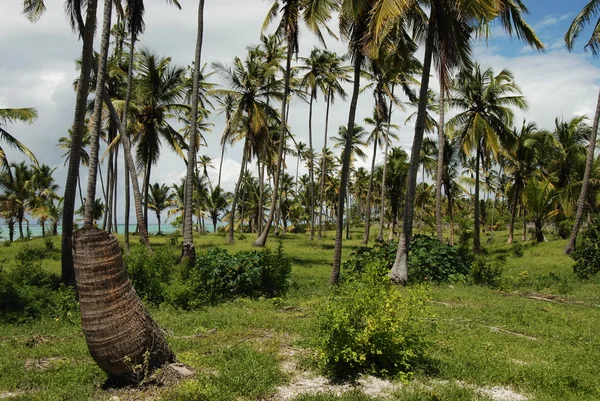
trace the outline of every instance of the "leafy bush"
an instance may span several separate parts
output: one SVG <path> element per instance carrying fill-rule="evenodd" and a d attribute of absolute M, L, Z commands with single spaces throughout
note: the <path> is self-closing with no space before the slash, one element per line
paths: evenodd
<path fill-rule="evenodd" d="M 368 267 L 372 268 L 372 262 L 377 261 L 381 262 L 377 265 L 379 268 L 379 275 L 383 276 L 387 275 L 393 264 L 396 256 L 397 248 L 397 243 L 391 242 L 378 242 L 372 247 L 360 247 L 352 251 L 349 259 L 344 262 L 342 268 L 344 273 L 341 278 L 345 280 L 348 278 L 355 278 L 363 273 L 365 268 Z"/>
<path fill-rule="evenodd" d="M 282 295 L 286 292 L 290 284 L 291 264 L 289 259 L 283 253 L 283 248 L 280 242 L 276 251 L 272 252 L 268 249 L 261 251 L 246 251 L 231 255 L 223 248 L 214 248 L 197 256 L 195 265 L 184 267 L 181 278 L 183 282 L 171 288 L 171 300 L 174 305 L 185 308 L 193 308 L 201 305 L 212 304 L 239 297 L 247 297 L 254 298 L 262 296 L 269 297 L 274 297 Z"/>
<path fill-rule="evenodd" d="M 479 256 L 474 261 L 472 265 L 471 276 L 473 280 L 476 284 L 495 287 L 499 284 L 502 276 L 502 263 L 501 259 L 492 260 L 484 256 Z"/>
<path fill-rule="evenodd" d="M 524 248 L 522 244 L 518 242 L 514 242 L 511 246 L 511 250 L 512 254 L 516 257 L 522 257 L 524 254 Z"/>
<path fill-rule="evenodd" d="M 318 315 L 318 365 L 328 374 L 337 377 L 345 377 L 364 372 L 380 375 L 408 375 L 416 369 L 423 358 L 428 344 L 427 335 L 432 329 L 429 317 L 426 293 L 423 288 L 411 288 L 392 286 L 387 278 L 379 273 L 385 269 L 385 262 L 373 260 L 365 266 L 362 276 L 343 282 L 320 309 Z"/>
<path fill-rule="evenodd" d="M 413 239 L 411 244 L 408 261 L 409 275 L 409 280 L 419 282 L 427 281 L 440 283 L 448 281 L 461 280 L 468 276 L 470 272 L 472 257 L 468 252 L 461 248 L 457 248 L 443 243 L 432 237 L 421 235 L 416 235 Z"/>
<path fill-rule="evenodd" d="M 61 305 L 61 286 L 59 277 L 44 270 L 40 262 L 35 260 L 37 256 L 34 251 L 30 256 L 25 252 L 19 252 L 16 265 L 12 268 L 0 267 L 0 320 L 15 323 L 22 322 L 41 317 L 45 315 L 55 317 L 57 310 Z"/>
<path fill-rule="evenodd" d="M 583 234 L 579 243 L 575 250 L 571 255 L 575 262 L 573 266 L 574 273 L 581 279 L 586 279 L 600 272 L 600 219 L 596 219 L 594 223 L 588 226 L 587 230 Z"/>
<path fill-rule="evenodd" d="M 166 288 L 171 279 L 173 267 L 177 262 L 176 256 L 173 252 L 166 249 L 156 249 L 153 253 L 149 253 L 142 244 L 133 248 L 131 254 L 124 257 L 124 262 L 133 286 L 140 297 L 150 303 L 157 305 L 165 301 Z"/>
<path fill-rule="evenodd" d="M 560 238 L 565 239 L 569 238 L 574 225 L 574 223 L 573 219 L 568 218 L 564 218 L 566 219 L 561 220 L 556 223 L 557 233 Z"/>

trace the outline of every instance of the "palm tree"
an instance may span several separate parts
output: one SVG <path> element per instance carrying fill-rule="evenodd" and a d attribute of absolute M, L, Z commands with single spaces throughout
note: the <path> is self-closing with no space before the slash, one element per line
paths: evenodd
<path fill-rule="evenodd" d="M 539 131 L 535 123 L 523 121 L 522 127 L 518 130 L 514 128 L 515 138 L 514 146 L 504 150 L 504 169 L 510 179 L 509 190 L 512 199 L 511 206 L 511 218 L 509 226 L 509 233 L 507 242 L 512 244 L 514 233 L 514 226 L 520 201 L 528 181 L 538 170 L 539 166 L 539 157 L 542 155 L 538 148 L 543 141 L 547 138 L 548 133 L 543 131 Z"/>
<path fill-rule="evenodd" d="M 180 102 L 184 99 L 185 91 L 184 81 L 185 71 L 183 67 L 171 65 L 171 59 L 158 56 L 143 48 L 139 54 L 139 62 L 138 67 L 140 72 L 136 80 L 136 103 L 138 110 L 136 114 L 137 125 L 134 137 L 137 144 L 136 157 L 137 168 L 144 171 L 144 221 L 147 227 L 147 214 L 151 169 L 152 165 L 157 163 L 160 155 L 161 139 L 166 141 L 174 151 L 182 157 L 184 144 L 183 138 L 171 125 L 168 119 L 178 113 L 183 112 L 185 108 Z"/>
<path fill-rule="evenodd" d="M 313 103 L 317 98 L 319 90 L 323 92 L 327 90 L 324 85 L 325 80 L 328 73 L 328 67 L 329 57 L 321 50 L 316 48 L 311 51 L 309 58 L 300 58 L 305 65 L 299 67 L 301 71 L 305 72 L 301 82 L 301 87 L 306 89 L 310 97 L 309 104 L 308 135 L 308 148 L 313 150 L 312 131 L 313 107 Z M 309 188 L 311 204 L 310 209 L 310 240 L 314 240 L 315 225 L 315 213 L 314 168 L 313 152 L 310 152 L 308 162 L 310 186 Z"/>
<path fill-rule="evenodd" d="M 503 27 L 510 35 L 514 34 L 519 38 L 538 49 L 543 49 L 543 45 L 532 30 L 522 18 L 522 14 L 528 13 L 527 9 L 521 1 L 506 0 L 461 2 L 450 0 L 435 0 L 430 3 L 430 13 L 428 22 L 422 21 L 422 26 L 426 26 L 425 41 L 424 58 L 415 131 L 411 153 L 411 162 L 407 181 L 406 202 L 404 211 L 402 232 L 395 262 L 390 273 L 391 281 L 398 283 L 405 283 L 408 278 L 408 255 L 412 232 L 417 174 L 418 174 L 418 160 L 426 126 L 427 98 L 432 59 L 434 53 L 441 67 L 440 71 L 447 77 L 441 79 L 442 84 L 449 82 L 448 77 L 449 68 L 442 65 L 445 60 L 441 49 L 454 49 L 458 46 L 462 55 L 460 60 L 466 60 L 470 50 L 470 46 L 466 46 L 472 35 L 473 28 L 478 26 L 477 32 L 490 32 L 484 25 L 489 24 L 493 19 L 498 18 Z"/>
<path fill-rule="evenodd" d="M 234 136 L 233 132 L 234 128 L 232 125 L 232 117 L 234 113 L 236 100 L 234 95 L 231 93 L 227 93 L 222 96 L 217 96 L 217 102 L 221 107 L 220 113 L 225 113 L 225 126 L 223 134 L 222 134 L 220 143 L 221 147 L 221 156 L 219 166 L 219 172 L 218 177 L 217 186 L 221 186 L 221 180 L 223 160 L 224 160 L 225 148 L 227 144 Z"/>
<path fill-rule="evenodd" d="M 543 234 L 543 225 L 546 220 L 557 215 L 560 211 L 554 207 L 556 198 L 558 195 L 553 184 L 546 179 L 540 180 L 532 176 L 528 181 L 525 190 L 525 197 L 527 205 L 527 209 L 531 216 L 534 222 L 536 233 L 536 238 L 537 242 L 543 242 L 545 238 Z"/>
<path fill-rule="evenodd" d="M 217 233 L 217 222 L 220 221 L 220 214 L 226 210 L 228 205 L 227 199 L 230 194 L 225 192 L 218 186 L 210 189 L 210 194 L 207 200 L 207 209 L 213 223 L 213 232 Z"/>
<path fill-rule="evenodd" d="M 254 52 L 249 52 L 245 62 L 238 57 L 234 59 L 233 67 L 228 67 L 220 63 L 214 63 L 213 66 L 229 85 L 232 90 L 222 90 L 217 93 L 224 95 L 229 94 L 235 98 L 235 108 L 231 120 L 232 129 L 226 132 L 232 137 L 222 139 L 222 143 L 243 139 L 244 141 L 240 173 L 234 192 L 229 223 L 229 242 L 234 243 L 234 226 L 237 203 L 243 178 L 245 173 L 247 161 L 251 155 L 251 151 L 263 148 L 264 144 L 268 139 L 270 119 L 277 119 L 277 114 L 274 109 L 267 104 L 267 99 L 280 97 L 278 90 L 279 84 L 273 78 L 277 71 L 277 67 L 273 64 L 264 64 L 263 60 Z"/>
<path fill-rule="evenodd" d="M 48 212 L 52 201 L 59 197 L 56 193 L 59 187 L 52 176 L 52 175 L 56 168 L 52 169 L 47 165 L 43 164 L 39 166 L 33 166 L 31 185 L 33 192 L 33 196 L 31 201 L 33 214 L 37 217 L 42 228 L 42 236 L 45 236 L 45 222 L 50 219 L 49 213 Z"/>
<path fill-rule="evenodd" d="M 300 161 L 304 159 L 306 159 L 307 151 L 309 149 L 305 143 L 301 142 L 297 142 L 296 144 L 296 148 L 295 152 L 297 159 L 297 165 L 295 179 L 295 183 L 296 191 L 298 191 L 298 178 Z"/>
<path fill-rule="evenodd" d="M 338 132 L 338 136 L 332 138 L 335 148 L 342 148 L 342 153 L 346 154 L 346 147 L 349 143 L 351 147 L 349 153 L 349 169 L 352 169 L 356 158 L 365 159 L 366 155 L 361 147 L 367 146 L 367 138 L 368 132 L 361 126 L 355 125 L 351 135 L 348 135 L 347 127 L 343 126 L 340 126 Z M 350 213 L 350 207 L 348 207 L 346 211 L 346 239 L 349 239 Z M 349 190 L 350 180 L 347 180 L 345 191 L 349 197 Z M 338 213 L 343 213 L 343 208 L 339 208 L 339 200 L 338 202 Z M 342 192 L 342 187 L 340 187 L 340 192 Z M 351 136 L 351 140 L 347 138 Z M 338 221 L 341 218 L 338 216 Z"/>
<path fill-rule="evenodd" d="M 335 52 L 322 51 L 327 60 L 327 65 L 326 69 L 327 73 L 322 81 L 325 94 L 326 108 L 323 148 L 324 153 L 327 147 L 330 106 L 335 102 L 336 96 L 339 96 L 342 100 L 346 99 L 347 95 L 342 85 L 346 83 L 350 82 L 350 73 L 352 68 L 344 63 L 348 60 L 346 56 L 338 56 Z M 320 186 L 319 191 L 319 202 L 320 208 L 318 220 L 319 232 L 318 237 L 322 240 L 322 226 L 325 180 L 325 174 L 327 170 L 325 167 L 326 158 L 322 158 Z"/>
<path fill-rule="evenodd" d="M 316 34 L 320 41 L 325 43 L 320 29 L 325 26 L 336 7 L 336 2 L 332 0 L 280 0 L 274 0 L 273 4 L 266 17 L 262 29 L 263 33 L 281 12 L 281 19 L 275 31 L 275 36 L 280 39 L 285 39 L 287 47 L 286 65 L 284 75 L 284 86 L 281 107 L 281 119 L 277 157 L 277 164 L 274 175 L 273 184 L 273 191 L 269 216 L 261 234 L 252 245 L 257 246 L 265 246 L 271 226 L 275 217 L 279 195 L 279 180 L 281 175 L 287 131 L 287 113 L 288 97 L 290 93 L 291 64 L 293 54 L 299 51 L 299 26 L 301 17 L 309 29 Z"/>
<path fill-rule="evenodd" d="M 174 195 L 171 192 L 171 188 L 165 184 L 154 183 L 150 188 L 149 201 L 148 208 L 155 212 L 158 222 L 158 235 L 162 234 L 161 227 L 161 215 L 164 210 L 170 207 Z"/>
<path fill-rule="evenodd" d="M 9 230 L 12 220 L 18 224 L 19 232 L 19 239 L 25 238 L 23 231 L 23 221 L 26 220 L 25 216 L 32 209 L 33 187 L 33 172 L 31 168 L 23 162 L 17 164 L 13 162 L 8 167 L 9 171 L 4 172 L 0 178 L 0 189 L 3 193 L 2 198 L 2 205 L 3 217 L 9 221 Z"/>
<path fill-rule="evenodd" d="M 197 136 L 196 134 L 197 130 L 199 94 L 201 55 L 203 41 L 204 11 L 204 0 L 199 0 L 197 22 L 197 32 L 194 62 L 193 85 L 191 100 L 191 122 L 190 137 L 188 146 L 188 150 L 185 193 L 184 202 L 184 238 L 182 252 L 182 258 L 189 258 L 193 264 L 195 258 L 195 251 L 193 242 L 192 223 L 192 203 L 194 170 L 196 166 Z"/>
<path fill-rule="evenodd" d="M 481 253 L 480 232 L 480 207 L 479 203 L 480 169 L 486 155 L 491 153 L 496 160 L 502 147 L 507 148 L 514 142 L 514 134 L 511 129 L 513 122 L 513 112 L 511 107 L 527 109 L 527 103 L 520 94 L 521 92 L 511 72 L 503 69 L 498 75 L 494 75 L 493 71 L 490 67 L 484 71 L 476 64 L 471 71 L 465 69 L 458 75 L 454 96 L 448 101 L 452 106 L 462 110 L 448 122 L 449 128 L 455 131 L 459 139 L 462 150 L 465 156 L 470 156 L 475 150 L 475 199 L 473 253 Z"/>
<path fill-rule="evenodd" d="M 366 144 L 373 144 L 373 150 L 367 198 L 366 199 L 366 212 L 365 227 L 362 244 L 367 245 L 369 240 L 370 233 L 371 201 L 375 168 L 375 162 L 377 154 L 377 148 L 386 145 L 386 142 L 392 139 L 398 139 L 397 135 L 391 132 L 386 136 L 386 128 L 397 128 L 397 126 L 393 124 L 389 124 L 386 120 L 387 114 L 380 113 L 375 107 L 372 118 L 365 118 L 364 122 L 373 127 Z"/>
<path fill-rule="evenodd" d="M 4 128 L 8 123 L 23 122 L 31 124 L 37 117 L 37 110 L 33 108 L 0 108 L 0 140 L 5 142 L 10 146 L 15 148 L 27 156 L 33 163 L 38 164 L 37 160 L 31 151 L 23 144 L 13 136 Z M 9 164 L 5 151 L 0 145 L 0 168 L 7 168 Z"/>
<path fill-rule="evenodd" d="M 600 116 L 600 91 L 599 93 L 592 128 L 592 133 L 590 137 L 587 154 L 584 175 L 576 210 L 575 220 L 569 241 L 564 250 L 565 254 L 570 254 L 574 251 L 584 209 L 586 204 L 589 182 L 594 159 L 594 153 L 596 145 L 596 140 Z M 574 19 L 564 37 L 567 48 L 572 51 L 575 41 L 579 36 L 585 26 L 589 23 L 592 18 L 597 18 L 600 4 L 597 0 L 590 0 Z M 597 34 L 597 29 L 594 30 L 584 49 L 590 49 L 594 57 L 598 57 L 598 50 L 600 46 L 600 39 Z M 600 22 L 596 22 L 597 27 Z"/>

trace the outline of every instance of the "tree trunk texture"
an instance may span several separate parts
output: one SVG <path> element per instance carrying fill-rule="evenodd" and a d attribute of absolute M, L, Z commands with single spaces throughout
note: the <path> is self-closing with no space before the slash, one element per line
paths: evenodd
<path fill-rule="evenodd" d="M 195 50 L 193 82 L 193 90 L 191 100 L 191 120 L 190 141 L 188 151 L 188 160 L 185 185 L 184 204 L 184 233 L 182 253 L 182 259 L 186 258 L 193 262 L 195 259 L 195 250 L 193 241 L 192 220 L 193 189 L 194 167 L 196 166 L 198 103 L 199 82 L 201 66 L 201 55 L 203 40 L 203 22 L 204 0 L 199 0 L 197 19 L 197 34 Z"/>
<path fill-rule="evenodd" d="M 106 78 L 106 67 L 110 41 L 111 20 L 112 10 L 112 0 L 104 0 L 104 7 L 101 42 L 101 46 L 96 77 L 96 83 L 94 107 L 92 117 L 92 130 L 90 134 L 90 148 L 88 174 L 86 204 L 85 204 L 84 227 L 89 229 L 94 223 L 94 209 L 96 192 L 97 178 L 98 171 L 101 171 L 101 165 L 99 169 L 99 143 L 102 120 L 102 105 L 104 86 Z"/>
<path fill-rule="evenodd" d="M 128 162 L 124 161 L 124 187 L 125 197 L 124 224 L 125 222 L 124 231 L 124 244 L 126 253 L 130 255 L 130 239 L 129 232 L 130 210 L 130 175 L 127 163 Z"/>
<path fill-rule="evenodd" d="M 270 207 L 269 216 L 266 222 L 263 230 L 259 237 L 254 241 L 253 246 L 264 247 L 266 244 L 270 230 L 278 208 L 279 190 L 279 184 L 282 166 L 283 157 L 287 135 L 287 105 L 290 88 L 291 62 L 292 60 L 294 46 L 289 42 L 288 44 L 284 84 L 284 91 L 282 100 L 281 121 L 279 140 L 278 158 L 274 176 L 273 190 Z"/>
<path fill-rule="evenodd" d="M 414 212 L 416 188 L 416 182 L 418 173 L 420 153 L 425 129 L 425 124 L 427 100 L 427 93 L 430 75 L 433 46 L 433 29 L 431 25 L 432 21 L 434 21 L 435 9 L 432 9 L 430 17 L 430 25 L 426 40 L 422 75 L 416 124 L 408 172 L 405 205 L 403 216 L 403 223 L 396 258 L 389 275 L 392 282 L 405 284 L 408 279 L 408 256 L 412 232 Z"/>
<path fill-rule="evenodd" d="M 353 92 L 350 105 L 346 140 L 343 153 L 342 168 L 340 182 L 340 188 L 338 200 L 338 209 L 336 215 L 337 220 L 334 253 L 332 272 L 329 282 L 332 285 L 337 285 L 339 282 L 341 262 L 342 244 L 342 237 L 344 214 L 344 203 L 346 196 L 346 189 L 349 179 L 349 172 L 352 142 L 352 135 L 355 125 L 355 121 L 358 98 L 360 90 L 360 78 L 363 56 L 360 52 L 356 54 L 354 64 L 354 79 Z"/>
<path fill-rule="evenodd" d="M 93 41 L 95 32 L 97 0 L 88 0 L 86 16 L 85 27 L 80 26 L 80 32 L 83 42 L 80 76 L 78 82 L 73 126 L 72 131 L 73 132 L 67 177 L 65 185 L 62 227 L 61 254 L 61 273 L 63 284 L 74 287 L 75 281 L 72 250 L 73 220 L 80 162 L 82 138 L 85 127 L 85 118 L 88 92 L 93 61 Z"/>
<path fill-rule="evenodd" d="M 571 254 L 575 249 L 578 232 L 582 221 L 583 212 L 587 205 L 587 199 L 589 180 L 593 166 L 597 134 L 600 117 L 600 91 L 599 93 L 596 110 L 593 123 L 592 131 L 589 142 L 585 168 L 581 191 L 579 197 L 575 219 L 569 242 L 565 248 L 564 252 L 567 254 Z"/>
<path fill-rule="evenodd" d="M 132 285 L 124 267 L 118 240 L 110 234 L 96 228 L 85 228 L 74 232 L 73 250 L 76 280 L 79 296 L 82 327 L 91 356 L 99 366 L 108 376 L 110 381 L 121 384 L 138 383 L 145 379 L 145 374 L 175 360 L 175 356 L 168 345 L 162 331 L 153 320 L 141 302 Z M 140 364 L 144 369 L 135 368 Z"/>

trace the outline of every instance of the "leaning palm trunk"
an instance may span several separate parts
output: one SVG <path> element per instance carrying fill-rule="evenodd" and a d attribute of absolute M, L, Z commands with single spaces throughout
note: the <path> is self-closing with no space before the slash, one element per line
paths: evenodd
<path fill-rule="evenodd" d="M 358 97 L 360 90 L 360 81 L 361 67 L 363 56 L 359 51 L 355 56 L 354 65 L 354 79 L 353 92 L 350 105 L 346 139 L 343 154 L 342 167 L 339 191 L 335 242 L 333 264 L 332 271 L 329 283 L 336 286 L 339 282 L 341 262 L 342 244 L 342 235 L 344 219 L 344 203 L 346 196 L 346 187 L 349 180 L 349 175 L 350 161 L 352 149 L 352 136 L 351 134 L 354 130 Z"/>
<path fill-rule="evenodd" d="M 325 181 L 326 175 L 326 161 L 325 154 L 327 146 L 328 129 L 329 113 L 330 109 L 331 89 L 328 92 L 326 103 L 326 112 L 325 125 L 324 136 L 323 153 L 321 163 L 321 176 L 319 194 L 319 218 L 318 223 L 319 229 L 318 238 L 322 240 L 322 229 L 323 231 L 322 221 L 324 210 L 323 211 L 324 197 L 323 199 Z"/>
<path fill-rule="evenodd" d="M 263 230 L 259 237 L 254 241 L 253 246 L 265 247 L 267 241 L 268 235 L 278 209 L 279 189 L 279 183 L 282 170 L 284 152 L 287 135 L 287 106 L 290 89 L 291 62 L 294 48 L 290 40 L 288 41 L 287 52 L 284 86 L 284 91 L 282 100 L 281 119 L 277 163 L 273 180 L 273 191 L 271 200 L 269 216 L 266 222 Z"/>
<path fill-rule="evenodd" d="M 583 212 L 586 206 L 587 200 L 589 181 L 594 160 L 594 154 L 597 134 L 600 117 L 600 91 L 599 93 L 596 111 L 595 113 L 592 130 L 590 138 L 584 174 L 581 191 L 579 197 L 575 219 L 569 242 L 564 251 L 567 254 L 571 254 L 575 249 L 577 236 L 581 223 Z"/>
<path fill-rule="evenodd" d="M 102 95 L 104 88 L 106 73 L 106 67 L 109 48 L 110 30 L 111 26 L 112 0 L 104 0 L 104 6 L 103 23 L 102 30 L 101 47 L 97 72 L 96 77 L 96 84 L 94 108 L 92 118 L 92 128 L 90 146 L 90 153 L 88 178 L 86 204 L 85 204 L 84 227 L 89 228 L 93 225 L 94 206 L 96 191 L 96 180 L 98 171 L 102 170 L 98 168 L 99 154 L 99 142 L 102 119 Z"/>
<path fill-rule="evenodd" d="M 398 247 L 396 258 L 389 275 L 393 283 L 406 283 L 408 279 L 408 255 L 412 232 L 414 209 L 416 190 L 416 182 L 418 173 L 419 159 L 425 128 L 425 124 L 427 100 L 427 93 L 429 82 L 433 48 L 433 28 L 430 23 L 426 41 L 418 108 L 417 117 L 409 167 L 408 172 L 405 205 L 404 209 L 402 230 Z M 433 21 L 434 11 L 432 10 L 429 21 Z"/>
<path fill-rule="evenodd" d="M 475 175 L 474 212 L 474 222 L 473 245 L 473 253 L 477 254 L 481 253 L 480 231 L 481 231 L 480 227 L 481 223 L 480 214 L 479 194 L 480 184 L 480 174 L 479 170 L 481 153 L 481 143 L 478 142 L 476 152 L 476 168 Z"/>
<path fill-rule="evenodd" d="M 199 0 L 197 27 L 197 34 L 194 63 L 193 84 L 193 90 L 191 100 L 191 118 L 190 141 L 188 151 L 188 161 L 185 185 L 184 204 L 184 236 L 182 252 L 182 258 L 188 258 L 193 262 L 195 259 L 195 251 L 193 242 L 192 221 L 192 207 L 194 168 L 196 165 L 196 152 L 197 132 L 199 80 L 201 65 L 200 63 L 203 38 L 203 20 L 204 0 Z"/>
<path fill-rule="evenodd" d="M 147 374 L 160 367 L 175 360 L 175 356 L 168 346 L 163 333 L 147 312 L 136 293 L 124 268 L 120 247 L 116 238 L 101 230 L 94 228 L 84 228 L 74 233 L 74 256 L 75 274 L 80 302 L 82 326 L 90 354 L 102 370 L 109 376 L 109 380 L 118 383 L 138 383 L 144 380 Z"/>
<path fill-rule="evenodd" d="M 364 237 L 362 243 L 363 245 L 367 245 L 369 241 L 370 231 L 371 207 L 371 197 L 372 193 L 375 163 L 378 141 L 379 140 L 375 139 L 374 144 L 373 156 L 372 160 L 368 191 L 367 195 L 366 204 L 366 216 L 364 233 Z"/>
<path fill-rule="evenodd" d="M 85 27 L 80 26 L 83 43 L 81 69 L 77 87 L 76 103 L 73 127 L 73 132 L 67 177 L 65 185 L 62 228 L 61 257 L 61 273 L 63 283 L 71 286 L 75 284 L 72 249 L 73 218 L 75 205 L 75 200 L 78 182 L 82 139 L 85 126 L 85 119 L 87 98 L 93 61 L 93 44 L 96 16 L 97 0 L 88 0 Z"/>

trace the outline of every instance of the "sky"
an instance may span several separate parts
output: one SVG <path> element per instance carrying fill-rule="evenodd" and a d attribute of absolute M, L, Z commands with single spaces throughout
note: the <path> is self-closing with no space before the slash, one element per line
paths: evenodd
<path fill-rule="evenodd" d="M 78 76 L 74 60 L 81 55 L 81 43 L 72 31 L 65 17 L 61 0 L 47 0 L 47 11 L 37 23 L 31 23 L 21 14 L 22 0 L 0 0 L 3 9 L 0 15 L 0 107 L 36 107 L 40 117 L 32 124 L 12 124 L 4 128 L 32 150 L 40 162 L 57 168 L 54 175 L 62 193 L 66 176 L 63 155 L 64 151 L 56 146 L 59 138 L 66 135 L 73 122 L 75 95 L 73 82 Z M 476 43 L 474 50 L 474 59 L 485 68 L 491 67 L 496 73 L 505 68 L 511 70 L 529 105 L 528 111 L 516 111 L 516 123 L 526 119 L 537 123 L 540 128 L 553 129 L 555 117 L 569 119 L 576 115 L 586 114 L 592 119 L 596 104 L 600 75 L 600 64 L 582 49 L 588 38 L 586 30 L 577 44 L 574 52 L 569 54 L 564 45 L 563 36 L 572 20 L 588 1 L 584 0 L 523 0 L 531 13 L 526 18 L 547 48 L 542 52 L 534 51 L 515 38 L 511 38 L 498 27 L 494 27 L 492 38 L 486 43 Z M 245 57 L 247 46 L 258 44 L 263 20 L 272 2 L 265 0 L 207 0 L 205 7 L 205 24 L 202 63 L 221 62 L 230 64 L 235 56 Z M 179 10 L 162 0 L 146 0 L 146 30 L 137 46 L 149 49 L 160 55 L 172 57 L 172 63 L 185 66 L 193 62 L 197 21 L 197 1 L 180 0 L 183 9 Z M 185 174 L 185 163 L 169 149 L 164 145 L 159 164 L 153 168 L 151 181 L 170 184 L 179 182 Z M 219 140 L 224 127 L 224 116 L 211 114 L 212 132 L 206 133 L 207 147 L 201 147 L 200 154 L 211 156 L 215 169 L 208 171 L 212 180 L 216 182 L 220 157 Z M 296 99 L 291 104 L 289 123 L 297 141 L 308 142 L 308 105 Z M 223 164 L 222 187 L 232 192 L 240 170 L 241 143 L 227 149 Z M 399 139 L 393 146 L 401 146 L 409 153 L 414 132 L 414 122 L 405 120 L 412 110 L 394 111 L 393 122 L 399 126 Z M 314 149 L 322 148 L 326 104 L 320 97 L 314 108 L 313 127 Z M 331 108 L 329 133 L 335 136 L 339 126 L 347 124 L 349 102 L 337 101 Z M 363 93 L 358 102 L 357 123 L 372 115 L 373 102 L 371 94 Z M 319 42 L 304 28 L 300 37 L 300 56 L 307 56 Z M 346 44 L 329 37 L 326 41 L 329 50 L 342 54 L 346 52 Z M 21 161 L 24 157 L 12 149 L 6 149 L 10 161 Z M 296 163 L 288 160 L 289 173 L 295 175 Z M 123 196 L 120 195 L 119 220 L 123 215 Z M 368 158 L 357 165 L 367 167 L 371 164 Z M 432 90 L 437 88 L 437 81 L 434 77 L 430 82 Z M 84 183 L 88 172 L 82 168 L 81 176 Z M 307 172 L 307 167 L 300 165 L 300 175 Z M 99 3 L 97 16 L 101 19 L 102 7 Z M 99 50 L 98 35 L 94 49 Z M 150 215 L 150 224 L 156 220 Z"/>

